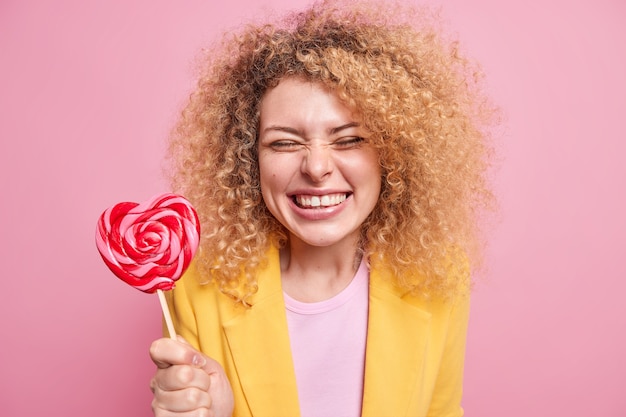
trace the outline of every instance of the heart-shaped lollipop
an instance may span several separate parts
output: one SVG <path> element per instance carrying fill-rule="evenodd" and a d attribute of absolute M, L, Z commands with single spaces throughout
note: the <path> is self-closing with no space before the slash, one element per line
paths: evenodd
<path fill-rule="evenodd" d="M 104 211 L 98 220 L 96 234 L 96 245 L 105 263 L 115 275 L 136 289 L 149 293 L 158 292 L 163 307 L 164 299 L 161 290 L 170 290 L 188 267 L 198 247 L 200 230 L 198 215 L 188 200 L 178 195 L 169 193 L 156 196 L 144 203 L 122 202 Z M 164 307 L 164 313 L 168 319 L 168 313 Z M 172 328 L 169 335 L 173 335 Z"/>

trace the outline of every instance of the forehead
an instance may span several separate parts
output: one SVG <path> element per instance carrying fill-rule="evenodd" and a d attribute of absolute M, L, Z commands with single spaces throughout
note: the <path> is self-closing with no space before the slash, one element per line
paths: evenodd
<path fill-rule="evenodd" d="M 320 123 L 326 121 L 330 123 L 336 122 L 357 121 L 358 117 L 355 111 L 343 102 L 335 91 L 318 82 L 310 81 L 294 77 L 289 77 L 283 79 L 274 87 L 265 92 L 260 102 L 259 108 L 261 124 L 267 123 L 308 122 L 315 122 Z"/>

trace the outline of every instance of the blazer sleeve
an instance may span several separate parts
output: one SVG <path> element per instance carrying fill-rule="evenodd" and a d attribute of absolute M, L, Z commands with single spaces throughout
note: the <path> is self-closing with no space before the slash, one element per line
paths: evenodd
<path fill-rule="evenodd" d="M 430 417 L 460 417 L 464 415 L 464 411 L 461 405 L 463 390 L 463 381 L 465 353 L 470 301 L 468 294 L 458 295 L 450 309 L 442 354 L 440 369 L 437 376 L 428 415 Z"/>

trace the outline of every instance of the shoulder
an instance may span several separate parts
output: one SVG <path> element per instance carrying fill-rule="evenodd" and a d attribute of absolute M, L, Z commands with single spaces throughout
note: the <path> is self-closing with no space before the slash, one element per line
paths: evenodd
<path fill-rule="evenodd" d="M 399 277 L 394 276 L 390 269 L 380 265 L 371 269 L 370 274 L 370 297 L 375 300 L 379 300 L 386 304 L 397 304 L 405 308 L 417 309 L 430 321 L 435 321 L 441 324 L 449 321 L 452 316 L 456 316 L 455 320 L 466 318 L 469 313 L 470 292 L 468 283 L 464 282 L 460 284 L 455 288 L 444 294 L 431 294 L 420 292 L 414 292 L 399 285 Z M 416 270 L 415 275 L 420 275 Z"/>
<path fill-rule="evenodd" d="M 208 276 L 208 272 L 199 262 L 194 262 L 178 282 L 171 295 L 174 300 L 183 300 L 191 306 L 196 311 L 202 311 L 208 313 L 209 309 L 217 311 L 223 319 L 237 315 L 247 308 L 233 296 L 242 288 L 220 288 L 219 284 L 211 281 Z M 258 304 L 262 304 L 267 298 L 274 298 L 276 294 L 282 294 L 282 289 L 280 283 L 280 270 L 278 250 L 272 247 L 266 252 L 266 261 L 255 273 L 255 280 L 257 284 L 257 292 L 250 298 L 248 307 L 252 308 Z M 234 282 L 244 282 L 244 274 L 242 270 L 239 280 Z"/>

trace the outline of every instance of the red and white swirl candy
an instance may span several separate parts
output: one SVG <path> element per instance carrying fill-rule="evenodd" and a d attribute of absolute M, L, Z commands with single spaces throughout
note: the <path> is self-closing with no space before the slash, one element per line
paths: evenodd
<path fill-rule="evenodd" d="M 136 289 L 149 293 L 172 288 L 188 267 L 199 245 L 200 226 L 197 213 L 189 201 L 178 195 L 168 193 L 156 196 L 144 203 L 123 202 L 115 205 L 102 213 L 97 224 L 96 245 L 105 263 L 115 275 Z"/>

